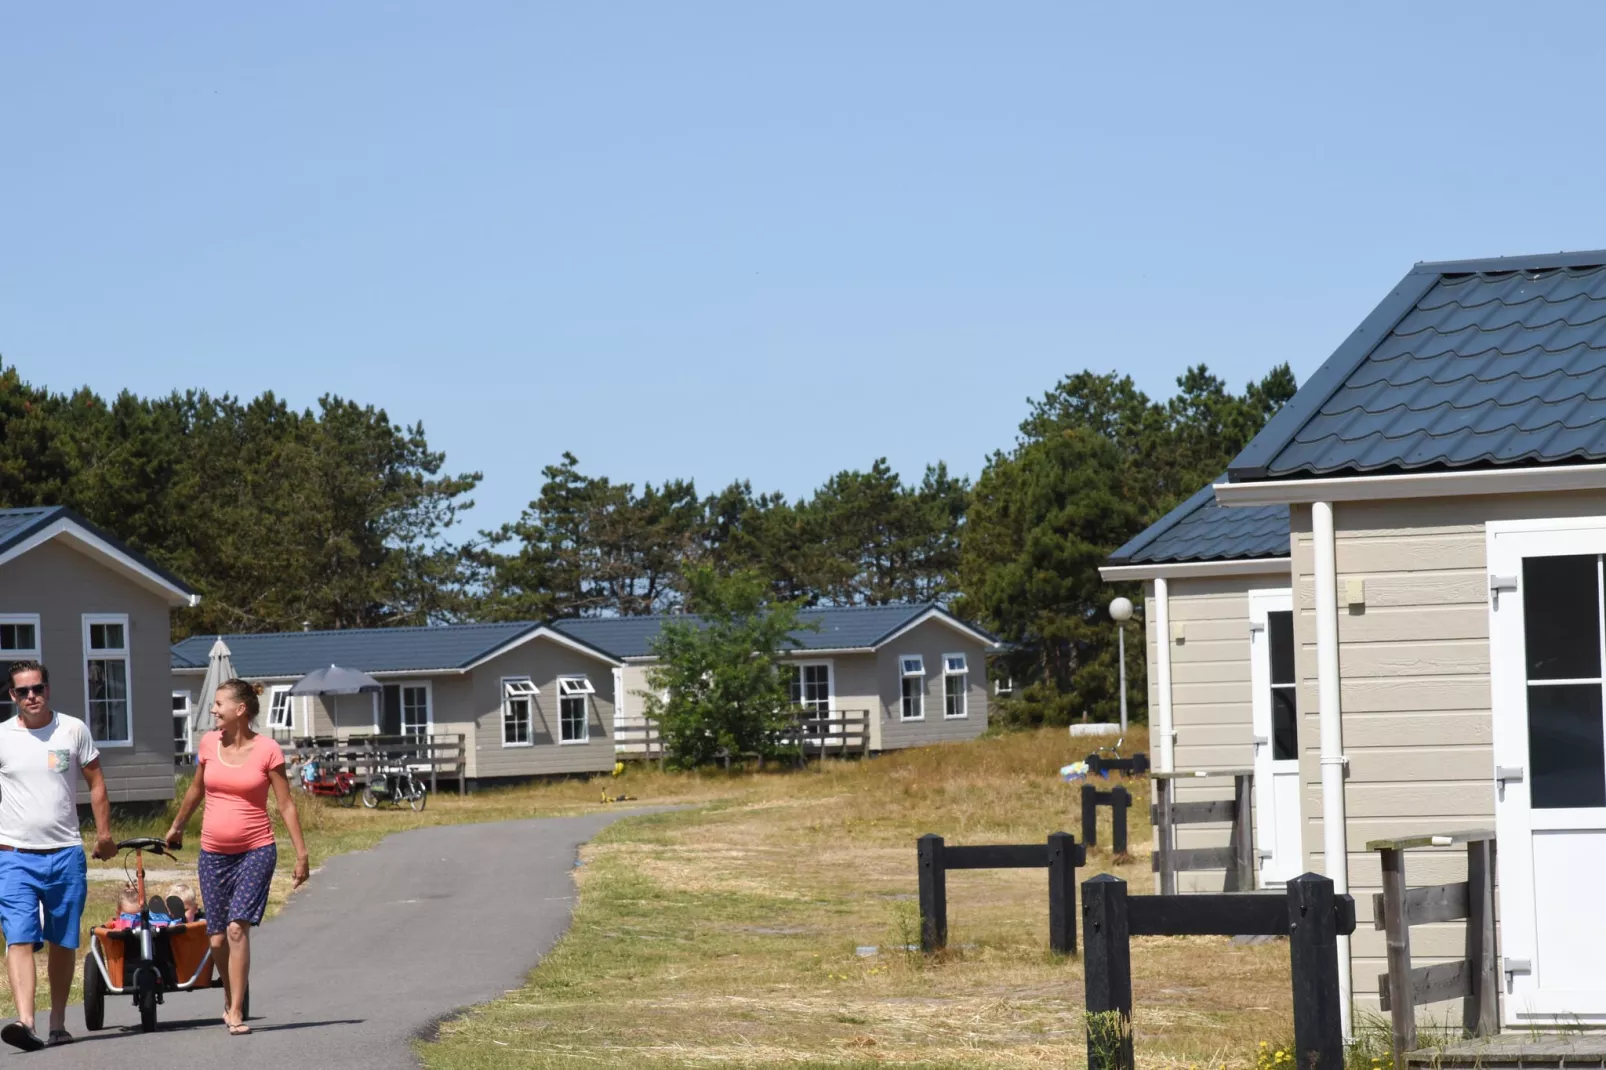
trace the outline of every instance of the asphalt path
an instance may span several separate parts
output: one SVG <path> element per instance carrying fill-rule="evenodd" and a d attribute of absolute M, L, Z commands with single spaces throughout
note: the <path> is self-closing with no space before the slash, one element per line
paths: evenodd
<path fill-rule="evenodd" d="M 245 1070 L 256 1067 L 340 1066 L 342 1070 L 389 1069 L 418 1065 L 409 1043 L 448 1017 L 514 989 L 568 927 L 575 898 L 573 872 L 580 846 L 613 821 L 638 810 L 575 817 L 437 827 L 398 833 L 372 850 L 331 858 L 276 916 L 252 933 L 251 1035 L 229 1036 L 221 1024 L 221 991 L 167 994 L 156 1033 L 142 1034 L 130 997 L 107 996 L 105 1029 L 91 1034 L 84 1028 L 81 1004 L 70 1008 L 67 1021 L 76 1043 L 31 1054 L 0 1047 L 0 1061 L 25 1060 L 30 1067 Z M 36 1018 L 42 1035 L 48 1019 L 43 1003 Z"/>

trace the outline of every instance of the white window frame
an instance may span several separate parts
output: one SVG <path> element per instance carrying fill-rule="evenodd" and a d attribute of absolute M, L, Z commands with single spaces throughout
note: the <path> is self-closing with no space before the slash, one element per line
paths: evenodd
<path fill-rule="evenodd" d="M 899 714 L 901 722 L 923 721 L 925 717 L 924 707 L 926 673 L 922 654 L 899 655 L 900 679 Z M 910 715 L 908 708 L 907 681 L 912 679 L 918 681 L 917 689 L 915 693 L 917 712 Z"/>
<path fill-rule="evenodd" d="M 194 705 L 192 695 L 188 690 L 172 690 L 171 698 L 175 699 L 182 698 L 184 702 L 183 716 L 185 724 L 184 737 L 184 754 L 192 754 L 194 749 L 193 732 L 193 719 Z M 175 720 L 180 716 L 179 711 L 173 710 L 173 716 Z M 173 738 L 174 743 L 179 742 L 176 733 Z"/>
<path fill-rule="evenodd" d="M 295 723 L 294 695 L 289 694 L 292 684 L 275 684 L 264 689 L 267 700 L 267 727 L 270 732 L 283 732 L 293 735 Z M 284 711 L 286 719 L 284 723 L 276 723 L 273 716 L 275 703 L 280 695 L 284 696 Z"/>
<path fill-rule="evenodd" d="M 503 748 L 528 748 L 534 746 L 535 697 L 540 691 L 528 676 L 501 678 L 499 682 L 502 694 L 501 708 L 502 714 L 501 740 Z M 527 707 L 526 738 L 524 742 L 507 742 L 507 731 L 511 701 L 523 701 Z"/>
<path fill-rule="evenodd" d="M 556 689 L 558 693 L 558 742 L 560 746 L 580 745 L 589 743 L 589 724 L 591 709 L 591 701 L 595 691 L 587 676 L 580 674 L 558 676 L 556 683 Z M 563 739 L 564 725 L 563 705 L 565 701 L 579 701 L 583 712 L 581 737 L 577 739 Z"/>
<path fill-rule="evenodd" d="M 407 736 L 406 721 L 405 693 L 408 688 L 422 688 L 425 692 L 425 702 L 426 718 L 423 734 L 425 738 L 432 734 L 435 725 L 432 683 L 427 679 L 413 679 L 409 680 L 383 680 L 383 686 L 396 686 L 399 690 L 400 709 L 398 726 L 400 736 Z M 382 690 L 374 696 L 373 710 L 375 734 L 379 734 L 382 727 L 384 694 Z"/>
<path fill-rule="evenodd" d="M 809 667 L 824 667 L 826 671 L 827 695 L 824 715 L 827 720 L 836 712 L 835 673 L 833 660 L 828 659 L 810 659 L 787 663 L 787 667 L 794 670 L 799 674 L 798 678 L 801 682 L 803 670 Z M 799 702 L 799 707 L 805 709 L 810 708 Z M 788 677 L 788 686 L 790 690 L 791 681 Z"/>
<path fill-rule="evenodd" d="M 1014 687 L 1012 676 L 1003 676 L 994 678 L 994 694 L 997 696 L 1006 696 L 1013 695 Z"/>
<path fill-rule="evenodd" d="M 0 665 L 0 672 L 6 672 L 4 693 L 0 695 L 0 714 L 8 707 L 12 708 L 12 716 L 16 713 L 9 694 L 10 682 L 8 670 L 11 663 L 26 660 L 34 660 L 43 663 L 41 626 L 39 614 L 0 614 L 0 624 L 30 624 L 34 630 L 34 646 L 30 648 L 20 648 L 16 650 L 0 650 L 0 658 L 5 659 Z"/>
<path fill-rule="evenodd" d="M 943 655 L 944 701 L 944 720 L 964 719 L 968 717 L 968 703 L 969 679 L 968 659 L 964 653 L 948 653 Z M 964 681 L 959 693 L 960 712 L 954 714 L 949 708 L 948 681 L 957 678 Z M 950 664 L 951 659 L 958 659 L 962 668 L 954 669 Z"/>
<path fill-rule="evenodd" d="M 128 734 L 125 739 L 93 739 L 98 748 L 128 748 L 134 745 L 133 736 L 135 717 L 131 647 L 131 628 L 128 614 L 83 614 L 81 618 L 82 668 L 84 691 L 84 720 L 90 727 L 93 738 L 93 719 L 90 709 L 90 661 L 119 661 L 123 663 L 127 690 L 126 703 Z M 90 639 L 92 625 L 116 624 L 121 626 L 124 645 L 119 651 L 92 651 Z"/>

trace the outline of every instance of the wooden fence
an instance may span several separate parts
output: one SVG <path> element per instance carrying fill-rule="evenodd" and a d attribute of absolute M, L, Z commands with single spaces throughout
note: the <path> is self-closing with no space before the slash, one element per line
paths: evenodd
<path fill-rule="evenodd" d="M 1156 829 L 1157 843 L 1151 866 L 1159 874 L 1161 895 L 1177 895 L 1177 873 L 1222 868 L 1227 870 L 1226 891 L 1241 892 L 1254 890 L 1257 882 L 1253 836 L 1253 771 L 1248 769 L 1227 770 L 1162 773 L 1151 773 L 1155 802 L 1151 809 L 1151 820 Z M 1175 785 L 1180 780 L 1190 780 L 1229 775 L 1234 779 L 1234 798 L 1230 800 L 1179 802 L 1175 801 Z M 1215 822 L 1231 822 L 1230 840 L 1228 846 L 1180 849 L 1175 846 L 1177 826 Z"/>
<path fill-rule="evenodd" d="M 866 756 L 870 749 L 871 711 L 863 709 L 829 711 L 825 713 L 803 712 L 798 715 L 790 728 L 777 737 L 774 744 L 778 750 L 789 750 L 805 761 L 810 758 Z M 665 749 L 656 721 L 637 714 L 631 717 L 615 717 L 616 752 L 620 757 L 663 761 Z M 722 755 L 721 759 L 727 768 L 736 760 L 759 755 Z"/>
<path fill-rule="evenodd" d="M 1083 843 L 1086 848 L 1097 847 L 1097 810 L 1099 806 L 1108 806 L 1112 811 L 1113 853 L 1117 856 L 1125 856 L 1128 852 L 1128 813 L 1131 802 L 1131 795 L 1123 785 L 1107 791 L 1101 791 L 1091 784 L 1084 784 L 1081 790 L 1081 811 Z"/>
<path fill-rule="evenodd" d="M 354 736 L 343 739 L 312 737 L 297 739 L 286 750 L 287 758 L 301 763 L 313 758 L 333 764 L 334 768 L 351 772 L 359 781 L 403 764 L 416 774 L 428 772 L 430 793 L 436 793 L 441 776 L 456 780 L 460 796 L 466 792 L 466 738 L 464 734 L 436 733 L 427 735 L 378 736 L 374 735 Z"/>
<path fill-rule="evenodd" d="M 1289 937 L 1293 996 L 1295 1067 L 1299 1070 L 1343 1070 L 1345 1053 L 1341 1028 L 1337 936 L 1351 934 L 1355 927 L 1354 903 L 1349 895 L 1335 895 L 1332 880 L 1309 873 L 1288 882 L 1286 895 L 1243 893 L 1128 897 L 1126 883 L 1103 873 L 1083 883 L 1083 938 L 1089 1070 L 1133 1070 L 1130 937 L 1141 935 L 1264 935 Z"/>
<path fill-rule="evenodd" d="M 1463 998 L 1463 1027 L 1468 1036 L 1487 1036 L 1499 1032 L 1498 997 L 1500 978 L 1495 946 L 1495 834 L 1486 830 L 1369 841 L 1366 847 L 1380 853 L 1383 891 L 1373 897 L 1375 929 L 1386 932 L 1388 973 L 1378 977 L 1381 1008 L 1390 1013 L 1394 1066 L 1405 1067 L 1405 1053 L 1416 1048 L 1415 1007 L 1456 998 Z M 1452 846 L 1466 844 L 1468 879 L 1464 882 L 1414 888 L 1408 887 L 1405 870 L 1405 852 L 1415 848 Z M 1414 924 L 1466 920 L 1465 959 L 1412 969 L 1410 929 Z"/>
<path fill-rule="evenodd" d="M 1076 868 L 1086 863 L 1085 849 L 1065 832 L 1050 833 L 1045 844 L 948 846 L 940 835 L 926 834 L 917 841 L 917 859 L 922 952 L 932 953 L 947 946 L 946 874 L 949 870 L 968 869 L 1046 868 L 1049 872 L 1049 940 L 1052 951 L 1072 955 L 1076 950 Z"/>

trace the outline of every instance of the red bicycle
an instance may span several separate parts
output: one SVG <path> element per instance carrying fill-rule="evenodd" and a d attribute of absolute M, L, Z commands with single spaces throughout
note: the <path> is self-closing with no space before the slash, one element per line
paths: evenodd
<path fill-rule="evenodd" d="M 350 772 L 336 768 L 334 752 L 327 752 L 310 758 L 302 765 L 299 774 L 299 782 L 303 791 L 312 795 L 333 798 L 339 806 L 355 806 L 359 789 L 357 778 Z"/>

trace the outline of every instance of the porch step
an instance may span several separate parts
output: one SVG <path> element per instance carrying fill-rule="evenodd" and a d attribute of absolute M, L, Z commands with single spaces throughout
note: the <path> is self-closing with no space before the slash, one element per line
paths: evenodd
<path fill-rule="evenodd" d="M 1418 1067 L 1434 1070 L 1525 1070 L 1530 1068 L 1558 1070 L 1606 1070 L 1606 1031 L 1580 1031 L 1565 1033 L 1515 1032 L 1487 1038 L 1456 1040 L 1437 1048 L 1426 1048 L 1408 1053 L 1406 1057 L 1407 1070 Z"/>

